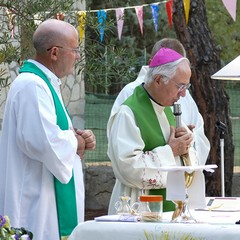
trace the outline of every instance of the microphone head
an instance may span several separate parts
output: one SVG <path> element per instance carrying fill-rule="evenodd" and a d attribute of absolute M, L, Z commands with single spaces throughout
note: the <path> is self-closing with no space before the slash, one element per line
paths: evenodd
<path fill-rule="evenodd" d="M 173 114 L 176 116 L 180 116 L 182 113 L 181 109 L 181 105 L 176 103 L 174 103 L 173 108 Z"/>

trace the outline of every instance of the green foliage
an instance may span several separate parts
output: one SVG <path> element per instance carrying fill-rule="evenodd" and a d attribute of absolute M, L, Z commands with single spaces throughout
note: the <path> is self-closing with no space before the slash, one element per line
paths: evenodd
<path fill-rule="evenodd" d="M 19 56 L 19 52 L 18 51 L 19 49 L 12 44 L 8 42 L 7 43 L 3 45 L 0 51 L 0 64 L 3 63 L 10 63 L 10 62 L 18 60 Z"/>
<path fill-rule="evenodd" d="M 152 18 L 151 7 L 144 5 L 160 1 L 154 0 L 124 0 L 118 1 L 88 0 L 86 3 L 86 8 L 92 11 L 87 12 L 86 29 L 85 54 L 83 54 L 82 60 L 79 64 L 81 70 L 84 68 L 86 83 L 87 81 L 86 90 L 94 93 L 98 92 L 106 94 L 116 94 L 127 83 L 135 79 L 139 71 L 141 66 L 148 63 L 151 50 L 155 42 L 164 37 L 176 37 L 174 30 L 170 28 L 168 23 L 165 6 L 165 2 L 159 4 L 159 13 L 158 32 L 155 31 Z M 1 31 L 0 38 L 0 63 L 9 63 L 14 60 L 20 63 L 23 59 L 31 57 L 34 52 L 31 43 L 31 37 L 39 21 L 56 16 L 57 13 L 63 12 L 67 15 L 67 20 L 77 26 L 77 16 L 73 11 L 73 6 L 74 0 L 61 0 L 57 1 L 53 0 L 0 0 L 0 27 Z M 222 3 L 217 0 L 205 1 L 210 30 L 212 30 L 212 35 L 224 64 L 228 63 L 238 55 L 238 50 L 240 47 L 239 18 L 234 22 Z M 118 39 L 115 11 L 111 10 L 107 11 L 107 20 L 105 26 L 103 42 L 100 44 L 97 13 L 91 10 L 109 9 L 114 9 L 118 7 L 124 7 L 125 11 L 123 31 L 121 40 Z M 133 6 L 139 6 L 143 5 L 143 37 L 140 32 L 138 20 Z M 0 85 L 4 86 L 4 81 L 0 77 Z M 238 3 L 237 18 L 239 14 L 240 3 Z M 14 27 L 14 33 L 12 36 L 11 23 Z"/>
<path fill-rule="evenodd" d="M 37 26 L 38 22 L 53 17 L 58 13 L 66 11 L 69 12 L 75 0 L 61 0 L 57 1 L 53 0 L 21 0 L 23 1 L 15 0 L 0 0 L 0 63 L 10 63 L 13 61 L 17 61 L 19 64 L 24 59 L 32 56 L 34 52 L 32 46 L 32 35 Z M 0 87 L 8 86 L 8 79 L 10 78 L 6 77 L 6 73 L 2 68 L 0 71 Z"/>
<path fill-rule="evenodd" d="M 10 77 L 6 76 L 6 70 L 4 69 L 0 69 L 0 91 L 2 87 L 5 87 L 9 85 L 9 78 Z"/>
<path fill-rule="evenodd" d="M 240 25 L 240 18 L 239 20 L 240 12 L 240 1 L 237 2 L 237 6 L 236 21 L 233 20 L 221 1 L 217 0 L 213 0 L 209 1 L 205 1 L 206 8 L 209 26 L 211 30 L 213 39 L 217 46 L 220 52 L 220 56 L 222 61 L 223 61 L 223 65 L 227 64 L 239 55 L 240 43 L 240 31 L 239 33 Z"/>
<path fill-rule="evenodd" d="M 108 9 L 114 9 L 118 7 L 124 7 L 131 6 L 131 8 L 125 8 L 124 17 L 124 22 L 121 41 L 118 39 L 116 14 L 114 10 L 107 11 L 107 17 L 103 41 L 100 44 L 97 17 L 97 13 L 92 11 L 87 13 L 86 44 L 86 74 L 85 78 L 87 91 L 95 93 L 103 93 L 112 95 L 116 95 L 128 82 L 135 80 L 142 65 L 147 65 L 152 47 L 155 43 L 155 42 L 164 37 L 175 37 L 175 32 L 169 26 L 164 3 L 159 5 L 159 20 L 158 24 L 160 29 L 157 33 L 154 28 L 151 9 L 149 5 L 144 7 L 143 36 L 141 34 L 139 25 L 134 6 L 142 5 L 143 1 L 105 1 L 89 0 L 87 3 L 87 9 L 95 10 Z M 150 3 L 157 2 L 159 1 L 144 1 L 145 4 Z"/>
<path fill-rule="evenodd" d="M 94 43 L 86 40 L 86 47 L 93 50 L 93 44 L 99 44 L 95 53 L 89 51 L 86 56 L 87 64 L 92 61 L 91 68 L 86 70 L 87 87 L 89 91 L 99 91 L 99 85 L 105 84 L 103 92 L 114 94 L 118 93 L 121 88 L 127 83 L 135 79 L 135 77 L 141 66 L 147 64 L 152 47 L 156 41 L 164 37 L 176 37 L 174 29 L 170 29 L 168 22 L 164 3 L 159 4 L 159 30 L 155 33 L 150 6 L 144 6 L 144 5 L 160 1 L 148 0 L 143 1 L 137 0 L 106 1 L 100 0 L 89 0 L 87 3 L 87 9 L 95 10 L 108 9 L 114 9 L 120 7 L 125 7 L 124 25 L 122 35 L 122 39 L 118 40 L 117 35 L 117 31 L 115 11 L 107 10 L 107 18 L 104 38 L 102 44 L 98 43 L 99 39 L 98 26 L 96 12 L 90 14 L 89 12 L 88 16 L 95 17 L 95 23 L 94 36 L 87 31 L 93 31 L 88 28 L 86 32 L 89 39 L 94 39 Z M 237 18 L 235 23 L 221 1 L 217 0 L 205 1 L 206 8 L 209 26 L 210 27 L 213 39 L 216 44 L 223 66 L 239 55 L 240 43 L 240 34 L 238 29 L 240 28 L 240 22 L 238 18 L 240 14 L 240 2 L 237 3 Z M 130 61 L 128 69 L 132 69 L 135 74 L 127 75 L 128 70 L 121 65 L 117 66 L 123 69 L 122 79 L 119 74 L 111 70 L 115 69 L 105 65 L 106 58 L 111 59 L 115 58 L 109 56 L 111 47 L 110 45 L 126 51 L 130 57 L 137 58 Z M 143 32 L 143 36 L 141 36 L 137 17 L 134 8 L 126 8 L 129 6 L 131 7 L 143 5 L 143 16 L 144 21 Z M 89 70 L 99 71 L 97 73 L 89 72 Z M 111 78 L 114 74 L 116 79 Z M 108 85 L 111 81 L 113 86 Z"/>
<path fill-rule="evenodd" d="M 133 56 L 125 49 L 114 47 L 111 40 L 108 45 L 93 45 L 90 50 L 86 49 L 87 61 L 85 68 L 86 75 L 85 79 L 87 83 L 86 89 L 92 92 L 109 94 L 111 90 L 110 88 L 115 84 L 121 84 L 122 86 L 129 82 L 129 79 L 134 79 L 136 76 L 136 71 L 130 67 L 136 63 L 137 59 Z"/>
<path fill-rule="evenodd" d="M 128 49 L 121 46 L 117 45 L 116 41 L 117 39 L 115 21 L 112 19 L 106 21 L 104 29 L 104 37 L 102 42 L 100 42 L 99 27 L 98 20 L 95 13 L 88 12 L 87 15 L 85 37 L 85 64 L 84 68 L 85 76 L 85 80 L 87 83 L 85 87 L 87 91 L 91 92 L 96 93 L 108 94 L 112 92 L 111 88 L 117 84 L 125 85 L 129 80 L 133 80 L 136 76 L 137 72 L 132 70 L 133 66 L 137 64 L 138 60 L 136 56 L 133 52 Z"/>
<path fill-rule="evenodd" d="M 9 240 L 20 239 L 18 240 L 29 239 L 29 240 L 33 239 L 33 235 L 32 232 L 29 231 L 22 227 L 20 228 L 11 227 L 9 217 L 5 215 L 5 216 L 0 215 L 0 240 Z"/>

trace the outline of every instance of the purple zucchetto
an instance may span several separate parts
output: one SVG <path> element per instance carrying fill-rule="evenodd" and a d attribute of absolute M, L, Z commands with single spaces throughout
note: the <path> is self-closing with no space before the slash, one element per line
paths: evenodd
<path fill-rule="evenodd" d="M 151 61 L 149 65 L 150 68 L 160 66 L 168 63 L 173 62 L 181 58 L 183 58 L 183 56 L 175 51 L 171 49 L 167 48 L 161 48 L 154 56 Z"/>

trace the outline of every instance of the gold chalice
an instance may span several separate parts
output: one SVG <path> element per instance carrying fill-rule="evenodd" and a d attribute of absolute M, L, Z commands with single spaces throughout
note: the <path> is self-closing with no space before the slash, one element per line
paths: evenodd
<path fill-rule="evenodd" d="M 172 217 L 172 222 L 196 222 L 196 221 L 192 216 L 190 213 L 188 206 L 188 195 L 187 190 L 191 184 L 193 180 L 194 174 L 194 172 L 191 173 L 185 172 L 185 190 L 186 194 L 185 199 L 184 201 L 176 200 L 173 201 L 176 207 Z M 176 122 L 176 127 L 181 127 L 181 115 L 182 113 L 180 104 L 175 103 L 173 107 L 173 112 L 175 116 Z M 188 152 L 180 157 L 183 163 L 183 166 L 191 166 L 192 164 Z"/>
<path fill-rule="evenodd" d="M 198 222 L 196 220 L 191 214 L 189 210 L 188 203 L 188 195 L 187 191 L 193 180 L 194 176 L 194 172 L 191 173 L 185 172 L 185 193 L 186 191 L 185 200 L 183 201 L 179 200 L 175 200 L 173 201 L 176 207 L 176 208 L 172 216 L 172 222 L 178 223 L 185 222 L 194 223 Z M 184 166 L 191 166 L 191 164 L 188 153 L 187 155 L 186 153 L 185 155 L 181 156 L 182 160 L 183 160 Z"/>

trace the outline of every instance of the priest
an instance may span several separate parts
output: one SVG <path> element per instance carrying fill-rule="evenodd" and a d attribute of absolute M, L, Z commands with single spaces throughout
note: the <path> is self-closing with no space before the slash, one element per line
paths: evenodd
<path fill-rule="evenodd" d="M 199 165 L 199 160 L 195 148 L 194 133 L 182 122 L 182 127 L 176 128 L 176 123 L 171 108 L 174 103 L 178 101 L 180 97 L 184 97 L 187 90 L 190 86 L 191 71 L 188 59 L 170 48 L 161 48 L 154 56 L 150 63 L 146 78 L 144 83 L 135 88 L 134 93 L 122 104 L 117 113 L 110 118 L 108 125 L 108 135 L 109 139 L 108 148 L 108 155 L 111 160 L 114 173 L 116 177 L 116 182 L 112 194 L 109 207 L 109 214 L 113 214 L 116 212 L 114 206 L 119 197 L 125 195 L 130 196 L 132 204 L 137 201 L 140 194 L 146 194 L 156 192 L 164 196 L 164 211 L 173 211 L 175 207 L 170 201 L 166 201 L 166 179 L 167 173 L 160 170 L 160 166 L 175 166 L 182 165 L 181 156 L 188 153 L 192 165 Z M 205 183 L 203 173 L 199 170 L 195 175 L 189 190 L 189 198 L 192 202 L 192 206 L 199 206 L 199 202 L 205 205 Z"/>
<path fill-rule="evenodd" d="M 33 233 L 34 239 L 39 240 L 47 239 L 55 240 L 68 237 L 78 223 L 84 221 L 84 190 L 82 165 L 85 149 L 95 149 L 95 137 L 91 130 L 74 130 L 70 117 L 64 105 L 60 89 L 61 79 L 73 71 L 75 62 L 80 59 L 78 36 L 77 30 L 70 23 L 54 19 L 48 19 L 40 24 L 33 35 L 33 44 L 36 51 L 35 58 L 24 62 L 19 75 L 13 82 L 7 97 L 3 122 L 2 136 L 0 146 L 0 213 L 9 216 L 12 226 L 19 228 L 24 227 Z"/>

